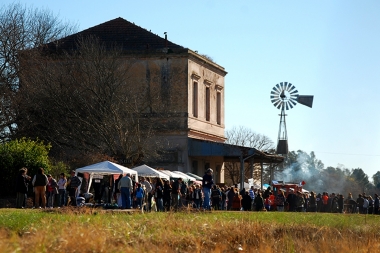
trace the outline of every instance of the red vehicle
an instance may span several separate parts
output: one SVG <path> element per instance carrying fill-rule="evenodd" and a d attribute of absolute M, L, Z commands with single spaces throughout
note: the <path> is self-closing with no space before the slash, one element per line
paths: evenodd
<path fill-rule="evenodd" d="M 278 194 L 280 190 L 284 192 L 285 197 L 287 197 L 290 192 L 292 191 L 295 193 L 297 193 L 299 191 L 304 193 L 308 191 L 303 190 L 303 185 L 305 185 L 305 182 L 303 181 L 299 183 L 288 182 L 278 181 L 272 181 L 271 187 L 272 189 L 273 194 L 277 195 Z M 274 210 L 276 210 L 276 206 L 275 202 L 273 206 L 272 206 Z"/>
<path fill-rule="evenodd" d="M 272 181 L 271 187 L 273 191 L 274 194 L 277 194 L 279 190 L 283 190 L 286 197 L 287 197 L 290 191 L 293 190 L 295 193 L 299 191 L 301 192 L 305 192 L 305 190 L 303 190 L 303 185 L 305 185 L 305 183 L 303 180 L 301 183 L 297 183 L 278 181 Z"/>

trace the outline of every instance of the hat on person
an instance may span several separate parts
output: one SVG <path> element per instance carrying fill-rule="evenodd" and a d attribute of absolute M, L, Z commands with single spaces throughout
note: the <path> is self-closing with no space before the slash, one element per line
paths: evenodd
<path fill-rule="evenodd" d="M 206 173 L 210 173 L 209 172 L 213 173 L 213 170 L 210 168 L 208 168 L 206 172 Z"/>
<path fill-rule="evenodd" d="M 49 175 L 48 173 L 47 177 L 51 177 L 50 173 Z"/>

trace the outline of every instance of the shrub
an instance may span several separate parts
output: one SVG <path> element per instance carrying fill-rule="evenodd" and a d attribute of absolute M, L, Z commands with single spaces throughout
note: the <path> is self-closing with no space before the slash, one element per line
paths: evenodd
<path fill-rule="evenodd" d="M 0 185 L 0 196 L 9 196 L 15 194 L 15 182 L 19 169 L 24 167 L 28 168 L 28 175 L 32 176 L 36 174 L 38 168 L 43 167 L 46 173 L 48 173 L 50 168 L 48 154 L 50 150 L 51 146 L 50 144 L 44 144 L 43 141 L 38 140 L 34 141 L 30 139 L 26 138 L 21 138 L 4 143 L 0 144 L 0 167 L 2 170 L 2 177 L 3 179 Z"/>

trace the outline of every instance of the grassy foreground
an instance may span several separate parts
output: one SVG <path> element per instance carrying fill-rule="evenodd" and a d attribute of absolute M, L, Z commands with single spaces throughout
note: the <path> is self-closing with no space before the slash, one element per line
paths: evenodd
<path fill-rule="evenodd" d="M 131 214 L 104 212 L 99 209 L 56 209 L 52 211 L 8 209 L 0 209 L 0 252 L 7 252 L 261 252 L 380 252 L 380 216 L 351 214 L 329 214 L 258 212 L 191 212 Z"/>

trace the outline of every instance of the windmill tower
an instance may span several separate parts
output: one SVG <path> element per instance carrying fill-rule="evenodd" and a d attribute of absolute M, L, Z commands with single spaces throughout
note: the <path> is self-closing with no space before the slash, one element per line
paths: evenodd
<path fill-rule="evenodd" d="M 305 105 L 312 108 L 313 96 L 307 95 L 299 95 L 297 90 L 296 90 L 295 86 L 290 83 L 286 82 L 282 82 L 273 87 L 271 94 L 271 101 L 275 107 L 281 110 L 278 136 L 278 140 L 277 144 L 276 153 L 284 155 L 288 154 L 288 141 L 285 116 L 286 118 L 285 110 L 291 109 L 298 103 Z"/>

